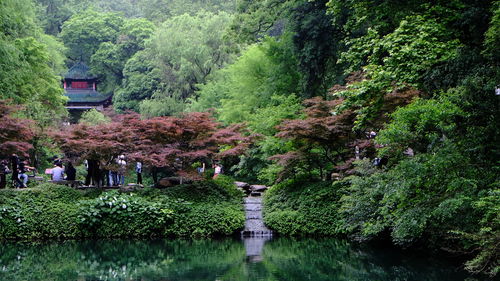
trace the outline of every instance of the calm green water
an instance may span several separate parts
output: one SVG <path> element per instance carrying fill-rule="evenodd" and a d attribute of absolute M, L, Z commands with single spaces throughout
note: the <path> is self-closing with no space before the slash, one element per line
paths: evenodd
<path fill-rule="evenodd" d="M 428 281 L 479 280 L 467 279 L 467 275 L 445 261 L 421 257 L 411 257 L 407 254 L 391 250 L 383 250 L 352 245 L 345 241 L 333 239 L 308 239 L 296 240 L 285 238 L 277 238 L 270 241 L 258 240 L 249 240 L 243 241 L 235 239 L 191 241 L 181 240 L 164 240 L 142 241 L 130 240 L 57 242 L 38 244 L 5 243 L 0 245 L 0 280 L 5 281 L 36 280 L 67 281 L 114 280 L 133 281 L 218 280 L 281 280 L 285 281 L 304 280 L 345 280 L 354 281 L 361 280 L 398 281 L 409 280 Z"/>

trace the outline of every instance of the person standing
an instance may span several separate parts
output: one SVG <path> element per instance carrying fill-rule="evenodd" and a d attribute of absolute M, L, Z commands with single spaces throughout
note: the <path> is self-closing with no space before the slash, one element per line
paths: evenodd
<path fill-rule="evenodd" d="M 0 188 L 5 188 L 7 184 L 7 177 L 6 175 L 11 172 L 8 168 L 8 164 L 6 160 L 2 160 L 1 162 L 0 160 Z"/>
<path fill-rule="evenodd" d="M 87 162 L 88 166 L 87 170 L 88 170 L 87 176 L 85 181 L 85 185 L 88 186 L 93 185 L 97 187 L 100 187 L 100 172 L 99 161 L 91 159 L 88 159 Z"/>
<path fill-rule="evenodd" d="M 120 185 L 124 185 L 124 176 L 126 168 L 126 164 L 127 164 L 125 160 L 125 156 L 124 155 L 120 155 L 118 161 L 119 168 L 118 169 L 118 184 Z"/>
<path fill-rule="evenodd" d="M 18 187 L 22 186 L 22 184 L 20 180 L 19 179 L 18 167 L 19 163 L 19 159 L 17 155 L 17 154 L 14 153 L 10 158 L 11 168 L 12 173 L 12 177 L 11 178 L 13 183 L 17 184 Z"/>
<path fill-rule="evenodd" d="M 85 183 L 84 181 L 85 186 L 90 186 L 91 180 L 92 175 L 91 174 L 90 164 L 88 159 L 86 159 L 85 161 L 84 159 L 84 164 L 86 168 L 87 172 L 87 174 L 85 178 Z"/>
<path fill-rule="evenodd" d="M 215 163 L 214 170 L 214 174 L 213 179 L 215 179 L 219 176 L 218 175 L 222 173 L 222 167 L 221 165 L 217 163 L 216 165 Z"/>
<path fill-rule="evenodd" d="M 68 161 L 67 166 L 65 169 L 66 176 L 66 180 L 71 181 L 75 181 L 76 179 L 76 170 L 73 166 L 71 162 L 69 162 Z"/>
<path fill-rule="evenodd" d="M 137 162 L 136 165 L 136 170 L 135 168 L 137 175 L 137 184 L 143 185 L 142 184 L 142 164 L 141 162 Z"/>

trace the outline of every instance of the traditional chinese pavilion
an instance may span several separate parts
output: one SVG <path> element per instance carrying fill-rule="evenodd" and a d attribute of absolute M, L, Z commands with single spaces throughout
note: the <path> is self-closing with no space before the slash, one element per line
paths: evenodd
<path fill-rule="evenodd" d="M 93 108 L 100 110 L 112 104 L 111 103 L 112 94 L 102 94 L 97 91 L 98 78 L 90 74 L 88 66 L 81 62 L 79 62 L 69 69 L 68 73 L 64 76 L 63 85 L 65 91 L 65 95 L 69 98 L 66 107 L 69 111 L 85 111 Z"/>

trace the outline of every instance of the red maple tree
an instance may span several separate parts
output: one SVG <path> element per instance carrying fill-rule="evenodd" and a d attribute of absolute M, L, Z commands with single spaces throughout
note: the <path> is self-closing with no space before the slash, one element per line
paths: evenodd
<path fill-rule="evenodd" d="M 105 168 L 116 169 L 113 159 L 122 154 L 131 162 L 138 161 L 153 167 L 164 167 L 183 175 L 194 175 L 191 165 L 195 161 L 232 156 L 242 154 L 252 141 L 253 137 L 243 135 L 244 127 L 241 125 L 236 125 L 225 128 L 221 127 L 208 113 L 190 113 L 180 117 L 169 116 L 146 119 L 141 119 L 139 114 L 130 113 L 120 116 L 116 116 L 112 122 L 95 126 L 81 125 L 73 125 L 62 131 L 54 133 L 54 138 L 67 157 L 80 162 L 85 159 L 98 160 Z"/>
<path fill-rule="evenodd" d="M 286 139 L 292 141 L 294 149 L 284 154 L 276 155 L 270 158 L 276 161 L 285 168 L 279 176 L 284 177 L 296 173 L 296 167 L 307 170 L 318 169 L 321 177 L 325 176 L 329 177 L 335 166 L 346 160 L 351 153 L 347 148 L 347 144 L 356 138 L 352 130 L 356 114 L 351 110 L 345 110 L 341 112 L 336 111 L 337 107 L 342 104 L 342 100 L 325 100 L 319 97 L 315 97 L 304 101 L 306 119 L 286 120 L 276 128 L 280 131 L 275 135 L 279 138 Z"/>
<path fill-rule="evenodd" d="M 33 138 L 35 134 L 33 128 L 34 122 L 31 120 L 14 117 L 14 114 L 23 108 L 17 106 L 9 105 L 7 101 L 3 100 L 0 100 L 0 158 L 6 158 L 14 153 L 27 158 L 29 150 L 33 148 L 32 144 L 30 142 Z"/>
<path fill-rule="evenodd" d="M 358 158 L 366 157 L 370 158 L 375 156 L 376 152 L 373 137 L 369 133 L 379 131 L 389 119 L 388 115 L 399 107 L 410 103 L 421 92 L 409 87 L 402 89 L 398 89 L 383 96 L 377 116 L 368 122 L 363 130 L 353 130 L 360 107 L 355 105 L 346 105 L 344 99 L 325 100 L 319 97 L 312 98 L 304 101 L 305 108 L 303 112 L 307 118 L 283 121 L 277 128 L 279 132 L 275 136 L 291 141 L 293 149 L 285 154 L 276 155 L 270 158 L 284 167 L 280 175 L 280 179 L 296 174 L 301 170 L 313 171 L 318 170 L 321 178 L 331 178 L 333 171 L 340 175 L 353 172 L 353 162 Z M 347 87 L 337 85 L 332 88 L 331 93 L 345 89 Z M 355 80 L 364 77 L 358 73 L 350 78 Z"/>

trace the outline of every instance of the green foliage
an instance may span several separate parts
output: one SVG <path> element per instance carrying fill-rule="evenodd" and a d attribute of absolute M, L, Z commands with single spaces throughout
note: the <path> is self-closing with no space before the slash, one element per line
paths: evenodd
<path fill-rule="evenodd" d="M 91 109 L 89 110 L 84 112 L 81 117 L 79 121 L 79 123 L 84 124 L 91 125 L 89 126 L 97 125 L 110 122 L 112 120 L 111 119 L 95 109 Z"/>
<path fill-rule="evenodd" d="M 349 179 L 350 186 L 346 195 L 342 197 L 342 211 L 349 230 L 359 232 L 364 240 L 380 234 L 387 229 L 391 229 L 392 240 L 397 244 L 407 245 L 421 238 L 424 232 L 429 231 L 429 223 L 437 220 L 431 216 L 436 215 L 443 219 L 441 227 L 460 227 L 456 214 L 448 212 L 460 212 L 470 210 L 466 200 L 460 208 L 451 208 L 449 199 L 459 199 L 462 195 L 469 196 L 475 192 L 479 183 L 471 177 L 473 173 L 468 166 L 468 161 L 456 151 L 456 147 L 448 145 L 446 149 L 442 148 L 439 152 L 433 155 L 428 154 L 418 155 L 411 159 L 403 160 L 390 170 L 386 172 L 379 172 L 363 177 L 353 177 Z M 460 222 L 469 222 L 470 227 L 475 219 L 473 211 L 460 215 Z M 446 221 L 449 217 L 444 216 L 443 211 L 446 206 L 446 212 L 455 219 Z M 446 231 L 437 233 L 444 235 Z"/>
<path fill-rule="evenodd" d="M 159 91 L 166 86 L 162 82 L 162 73 L 154 60 L 154 55 L 146 51 L 137 51 L 125 64 L 123 71 L 123 77 L 122 84 L 116 91 L 113 97 L 113 104 L 116 109 L 121 110 L 125 110 L 129 109 L 134 111 L 139 112 L 139 105 L 141 101 L 151 98 L 156 91 Z"/>
<path fill-rule="evenodd" d="M 21 191 L 3 190 L 0 196 L 0 212 L 0 236 L 4 239 L 37 239 L 49 237 L 62 238 L 72 238 L 79 235 L 79 228 L 76 220 L 78 211 L 73 201 L 80 199 L 79 193 L 73 190 L 66 188 L 50 184 L 45 184 L 32 191 Z"/>
<path fill-rule="evenodd" d="M 498 274 L 500 272 L 499 255 L 499 238 L 498 234 L 500 230 L 500 191 L 498 183 L 496 181 L 496 189 L 484 193 L 473 204 L 473 208 L 483 214 L 479 223 L 481 227 L 478 233 L 468 233 L 460 232 L 456 233 L 461 237 L 473 240 L 478 248 L 477 255 L 471 260 L 466 263 L 466 267 L 469 271 L 478 273 L 485 272 L 493 276 Z"/>
<path fill-rule="evenodd" d="M 60 35 L 59 35 L 65 44 L 69 48 L 68 57 L 75 62 L 80 60 L 89 63 L 91 57 L 98 49 L 101 43 L 106 42 L 113 42 L 117 40 L 120 30 L 124 23 L 124 18 L 115 13 L 102 13 L 89 9 L 89 10 L 73 15 L 68 21 L 64 22 Z"/>
<path fill-rule="evenodd" d="M 216 14 L 208 12 L 200 12 L 193 16 L 186 14 L 173 17 L 163 23 L 152 37 L 146 49 L 151 55 L 161 72 L 162 86 L 155 91 L 151 91 L 153 100 L 144 102 L 141 108 L 141 113 L 150 116 L 169 115 L 183 110 L 182 101 L 190 97 L 192 93 L 198 89 L 197 84 L 204 83 L 208 75 L 220 68 L 231 59 L 231 48 L 222 39 L 223 27 L 227 25 L 231 19 L 230 15 L 224 12 Z M 157 101 L 160 105 L 156 105 Z"/>
<path fill-rule="evenodd" d="M 176 93 L 171 96 L 158 97 L 144 100 L 139 104 L 139 111 L 143 117 L 150 118 L 160 116 L 172 116 L 177 115 L 184 112 L 185 106 L 184 100 L 180 98 Z M 152 96 L 163 95 L 159 92 L 155 92 Z"/>
<path fill-rule="evenodd" d="M 494 173 L 486 168 L 479 171 L 470 164 L 470 160 L 464 157 L 456 147 L 447 143 L 439 150 L 432 154 L 421 154 L 409 159 L 403 160 L 389 170 L 368 175 L 348 178 L 349 186 L 346 193 L 341 199 L 341 212 L 346 224 L 346 229 L 362 240 L 379 237 L 389 230 L 393 243 L 406 246 L 424 239 L 430 243 L 451 249 L 480 249 L 477 257 L 468 263 L 470 269 L 478 270 L 479 265 L 489 268 L 485 270 L 494 275 L 496 244 L 499 224 L 495 223 L 498 206 L 492 201 L 495 191 L 486 191 L 487 196 L 481 195 Z"/>
<path fill-rule="evenodd" d="M 64 45 L 59 39 L 53 36 L 45 34 L 40 34 L 38 40 L 47 46 L 47 53 L 49 60 L 48 64 L 55 74 L 60 75 L 66 71 L 66 67 L 65 65 L 67 48 Z"/>
<path fill-rule="evenodd" d="M 297 66 L 302 76 L 300 80 L 301 88 L 301 96 L 307 98 L 318 96 L 324 96 L 328 89 L 335 83 L 339 83 L 343 79 L 342 66 L 338 61 L 340 54 L 343 49 L 343 40 L 344 34 L 339 25 L 332 25 L 333 16 L 327 13 L 326 0 L 317 0 L 315 1 L 297 1 L 297 6 L 290 10 L 289 21 L 287 25 L 287 30 L 293 34 L 293 53 L 298 62 Z"/>
<path fill-rule="evenodd" d="M 236 15 L 229 29 L 228 35 L 239 42 L 254 43 L 267 35 L 280 35 L 283 30 L 283 21 L 285 21 L 290 9 L 294 8 L 298 1 L 290 1 L 272 0 L 270 1 L 239 1 L 238 3 Z"/>
<path fill-rule="evenodd" d="M 86 9 L 91 5 L 91 0 L 36 0 L 34 1 L 37 5 L 37 17 L 41 25 L 44 29 L 46 33 L 55 36 L 59 33 L 64 22 L 68 20 L 73 14 L 84 11 Z"/>
<path fill-rule="evenodd" d="M 492 4 L 493 15 L 491 19 L 490 25 L 485 35 L 485 54 L 497 60 L 500 58 L 500 52 L 498 47 L 500 44 L 500 4 L 497 0 L 493 6 Z"/>
<path fill-rule="evenodd" d="M 228 235 L 243 227 L 244 219 L 241 202 L 242 193 L 233 185 L 231 179 L 223 177 L 216 182 L 197 182 L 191 185 L 178 186 L 163 190 L 155 189 L 142 189 L 132 193 L 122 193 L 115 190 L 104 192 L 100 190 L 77 191 L 68 187 L 50 184 L 44 184 L 28 190 L 0 190 L 0 238 L 28 240 L 47 238 L 119 237 L 183 236 L 192 237 L 205 237 L 217 235 Z"/>
<path fill-rule="evenodd" d="M 421 75 L 431 67 L 444 61 L 448 60 L 456 55 L 456 50 L 460 45 L 458 41 L 452 37 L 450 33 L 444 26 L 433 20 L 418 16 L 406 18 L 400 22 L 400 25 L 390 34 L 384 37 L 379 44 L 372 47 L 376 50 L 369 60 L 372 63 L 382 62 L 385 70 L 396 81 L 414 85 L 419 82 Z M 387 58 L 379 55 L 383 53 L 388 54 Z"/>
<path fill-rule="evenodd" d="M 454 94 L 444 94 L 437 99 L 423 100 L 425 99 L 418 99 L 411 104 L 398 110 L 391 115 L 392 121 L 385 129 L 381 131 L 377 137 L 377 143 L 384 145 L 389 145 L 379 150 L 383 155 L 389 150 L 395 150 L 391 155 L 402 155 L 403 151 L 410 147 L 417 152 L 424 152 L 433 150 L 456 132 L 457 126 L 457 122 L 460 117 L 464 117 L 464 112 L 449 98 Z"/>
<path fill-rule="evenodd" d="M 239 178 L 254 182 L 259 180 L 257 175 L 271 163 L 268 158 L 275 154 L 286 152 L 283 142 L 273 137 L 277 131 L 276 127 L 282 120 L 295 118 L 302 107 L 300 99 L 293 93 L 299 91 L 299 82 L 300 74 L 295 68 L 295 61 L 290 44 L 291 34 L 282 37 L 279 41 L 273 38 L 266 38 L 263 43 L 250 46 L 237 61 L 212 75 L 209 82 L 201 86 L 196 99 L 191 99 L 190 110 L 195 111 L 217 108 L 216 113 L 221 121 L 229 123 L 245 122 L 253 132 L 264 136 L 255 147 L 249 150 L 249 153 L 241 158 L 239 164 L 231 170 Z M 276 178 L 276 173 L 271 174 L 266 172 L 265 180 L 271 184 Z"/>
<path fill-rule="evenodd" d="M 174 211 L 168 207 L 169 205 L 156 202 L 150 202 L 133 194 L 119 194 L 116 192 L 107 192 L 98 198 L 81 201 L 77 204 L 79 208 L 79 213 L 78 217 L 81 227 L 95 231 L 95 235 L 99 237 L 119 237 L 130 236 L 134 237 L 143 236 L 154 236 L 161 232 L 162 229 L 169 226 Z"/>
<path fill-rule="evenodd" d="M 112 92 L 121 85 L 124 77 L 124 68 L 128 60 L 137 52 L 144 49 L 146 40 L 153 34 L 155 27 L 151 22 L 145 19 L 126 19 L 120 29 L 116 42 L 113 41 L 101 43 L 96 51 L 91 57 L 91 63 L 92 73 L 96 74 L 103 80 L 100 86 L 100 91 L 107 93 Z"/>
<path fill-rule="evenodd" d="M 201 85 L 197 100 L 191 107 L 196 110 L 205 110 L 212 107 L 218 108 L 219 118 L 226 123 L 234 123 L 252 120 L 252 118 L 263 118 L 261 114 L 266 114 L 265 108 L 269 106 L 269 111 L 275 110 L 280 113 L 286 110 L 279 108 L 299 102 L 297 99 L 286 97 L 298 90 L 298 80 L 299 74 L 294 68 L 293 56 L 290 52 L 289 36 L 280 41 L 268 37 L 264 43 L 250 46 L 235 63 L 228 66 L 215 75 L 211 81 L 205 85 Z M 288 117 L 298 105 L 294 105 L 290 110 L 281 116 L 277 115 L 276 119 Z M 276 120 L 268 125 L 272 128 Z M 251 122 L 256 124 L 256 120 Z"/>
<path fill-rule="evenodd" d="M 40 121 L 44 127 L 65 113 L 63 106 L 65 99 L 62 95 L 59 77 L 56 76 L 56 72 L 62 69 L 64 47 L 54 38 L 48 35 L 44 35 L 35 23 L 34 9 L 31 1 L 17 1 L 5 0 L 0 5 L 0 16 L 2 20 L 0 26 L 0 60 L 1 64 L 0 79 L 0 99 L 11 99 L 14 104 L 30 104 L 24 113 L 26 117 Z"/>
<path fill-rule="evenodd" d="M 355 128 L 362 128 L 379 116 L 386 94 L 410 86 L 419 88 L 422 84 L 424 74 L 431 68 L 456 56 L 457 49 L 460 45 L 459 41 L 451 36 L 450 32 L 445 27 L 434 20 L 421 16 L 410 16 L 401 21 L 399 25 L 392 33 L 382 36 L 374 29 L 368 29 L 366 36 L 350 39 L 346 43 L 350 48 L 342 54 L 341 61 L 349 66 L 347 71 L 357 71 L 362 65 L 368 79 L 364 79 L 349 85 L 347 90 L 339 92 L 337 95 L 346 99 L 345 107 L 356 108 L 358 115 Z"/>
<path fill-rule="evenodd" d="M 298 236 L 313 235 L 338 235 L 343 233 L 343 223 L 338 211 L 339 206 L 338 201 L 340 197 L 338 191 L 341 184 L 332 185 L 332 182 L 309 182 L 300 180 L 288 180 L 280 183 L 270 188 L 266 193 L 264 199 L 264 222 L 271 228 L 283 234 Z"/>

